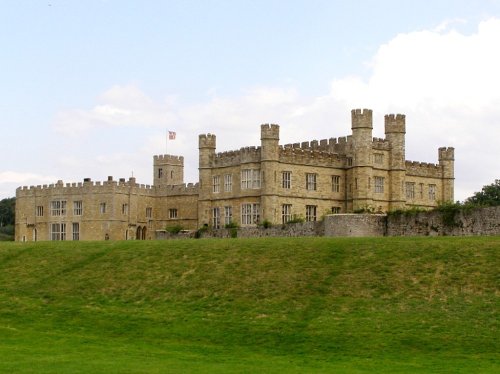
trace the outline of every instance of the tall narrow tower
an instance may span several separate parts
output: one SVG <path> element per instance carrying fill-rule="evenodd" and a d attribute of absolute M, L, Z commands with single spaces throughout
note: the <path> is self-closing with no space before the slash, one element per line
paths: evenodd
<path fill-rule="evenodd" d="M 442 189 L 441 200 L 444 202 L 454 202 L 454 147 L 442 147 L 438 149 L 439 159 L 439 164 L 442 169 Z"/>
<path fill-rule="evenodd" d="M 277 199 L 277 186 L 276 179 L 281 176 L 277 176 L 279 159 L 279 126 L 275 124 L 263 124 L 261 127 L 261 170 L 263 178 L 261 198 L 262 216 L 262 220 L 267 220 L 273 223 L 276 219 Z"/>
<path fill-rule="evenodd" d="M 199 185 L 198 220 L 198 225 L 202 226 L 210 223 L 211 213 L 211 188 L 212 184 L 211 181 L 212 175 L 211 168 L 214 162 L 216 145 L 216 136 L 212 134 L 203 134 L 199 136 Z"/>
<path fill-rule="evenodd" d="M 371 207 L 373 203 L 373 197 L 370 185 L 373 169 L 371 160 L 372 148 L 372 131 L 373 127 L 372 110 L 366 109 L 356 109 L 351 111 L 352 133 L 352 143 L 354 152 L 352 172 L 352 186 L 353 210 L 356 210 Z"/>
<path fill-rule="evenodd" d="M 398 115 L 390 114 L 385 116 L 385 138 L 390 144 L 389 176 L 389 180 L 387 184 L 388 190 L 389 203 L 388 210 L 404 209 L 406 200 L 405 195 L 405 175 L 406 171 L 405 160 L 405 136 L 406 130 L 405 119 L 405 115 L 399 114 Z"/>

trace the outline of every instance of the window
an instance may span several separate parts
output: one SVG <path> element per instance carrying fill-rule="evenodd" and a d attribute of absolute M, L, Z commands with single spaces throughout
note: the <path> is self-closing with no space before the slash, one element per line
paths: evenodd
<path fill-rule="evenodd" d="M 228 225 L 232 223 L 232 207 L 230 206 L 226 206 L 224 207 L 225 217 L 225 225 Z"/>
<path fill-rule="evenodd" d="M 152 207 L 146 207 L 146 217 L 148 218 L 152 218 Z"/>
<path fill-rule="evenodd" d="M 286 189 L 290 189 L 291 187 L 291 172 L 289 171 L 286 171 L 282 172 L 282 188 Z"/>
<path fill-rule="evenodd" d="M 163 176 L 163 170 L 164 169 L 160 168 L 158 170 L 158 178 L 162 178 Z"/>
<path fill-rule="evenodd" d="M 169 218 L 172 219 L 176 219 L 178 217 L 178 213 L 177 209 L 173 208 L 174 209 L 169 209 Z"/>
<path fill-rule="evenodd" d="M 44 215 L 44 211 L 43 206 L 37 206 L 36 209 L 36 216 L 41 217 Z"/>
<path fill-rule="evenodd" d="M 341 208 L 339 207 L 332 207 L 331 209 L 331 213 L 334 214 L 339 214 L 341 212 Z"/>
<path fill-rule="evenodd" d="M 122 214 L 127 215 L 129 211 L 129 207 L 128 204 L 122 204 Z"/>
<path fill-rule="evenodd" d="M 261 180 L 260 176 L 261 174 L 260 169 L 243 169 L 241 172 L 241 189 L 257 189 L 261 187 Z"/>
<path fill-rule="evenodd" d="M 436 198 L 436 185 L 432 184 L 429 184 L 429 200 L 435 200 Z"/>
<path fill-rule="evenodd" d="M 213 184 L 212 182 L 213 188 L 213 193 L 219 193 L 220 191 L 220 176 L 213 176 Z"/>
<path fill-rule="evenodd" d="M 309 190 L 316 190 L 316 183 L 317 175 L 313 173 L 307 173 L 306 176 L 306 189 Z"/>
<path fill-rule="evenodd" d="M 247 203 L 249 204 L 242 204 L 241 209 L 241 217 L 242 217 L 241 221 L 242 225 L 258 224 L 260 221 L 260 204 L 253 204 Z"/>
<path fill-rule="evenodd" d="M 306 205 L 306 220 L 307 222 L 316 221 L 317 217 L 316 215 L 317 213 L 317 206 L 313 205 Z"/>
<path fill-rule="evenodd" d="M 340 192 L 340 176 L 334 175 L 332 177 L 332 192 Z"/>
<path fill-rule="evenodd" d="M 102 214 L 106 213 L 106 204 L 107 203 L 103 202 L 101 203 L 100 204 L 100 213 Z"/>
<path fill-rule="evenodd" d="M 66 224 L 64 223 L 54 223 L 50 225 L 51 231 L 50 236 L 52 241 L 66 240 Z"/>
<path fill-rule="evenodd" d="M 420 183 L 419 186 L 419 191 L 420 199 L 423 199 L 424 189 L 424 183 Z"/>
<path fill-rule="evenodd" d="M 292 209 L 292 205 L 290 204 L 283 204 L 282 207 L 282 223 L 284 224 L 288 222 L 292 219 L 292 212 L 291 214 Z"/>
<path fill-rule="evenodd" d="M 77 241 L 81 238 L 79 236 L 80 230 L 79 223 L 73 223 L 72 226 L 72 240 Z"/>
<path fill-rule="evenodd" d="M 406 198 L 409 199 L 414 199 L 415 197 L 415 183 L 411 182 L 407 182 L 405 183 L 406 189 Z"/>
<path fill-rule="evenodd" d="M 375 186 L 375 193 L 383 193 L 384 191 L 384 177 L 379 177 L 375 176 L 374 178 Z"/>
<path fill-rule="evenodd" d="M 347 157 L 346 161 L 347 165 L 348 166 L 352 166 L 353 164 L 353 158 L 351 157 Z"/>
<path fill-rule="evenodd" d="M 231 174 L 228 174 L 224 175 L 224 191 L 227 192 L 231 192 L 232 190 L 232 176 Z"/>
<path fill-rule="evenodd" d="M 55 200 L 51 202 L 51 215 L 54 216 L 64 216 L 66 213 L 66 201 L 62 200 Z"/>
<path fill-rule="evenodd" d="M 74 201 L 73 204 L 73 215 L 76 216 L 81 216 L 83 211 L 83 206 L 82 201 Z"/>
<path fill-rule="evenodd" d="M 374 163 L 377 164 L 383 164 L 383 160 L 384 156 L 383 158 L 384 155 L 380 153 L 375 153 L 374 156 Z"/>
<path fill-rule="evenodd" d="M 220 208 L 218 207 L 216 207 L 212 209 L 212 225 L 214 229 L 219 229 L 220 227 Z"/>

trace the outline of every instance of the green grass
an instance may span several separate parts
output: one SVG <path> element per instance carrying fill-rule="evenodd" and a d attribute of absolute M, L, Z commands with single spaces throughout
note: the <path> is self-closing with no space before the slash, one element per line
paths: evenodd
<path fill-rule="evenodd" d="M 442 238 L 389 238 L 367 239 L 293 238 L 103 242 L 25 243 L 0 243 L 0 373 L 197 373 L 201 372 L 260 373 L 431 373 L 494 373 L 500 371 L 499 320 L 499 265 L 500 237 Z"/>

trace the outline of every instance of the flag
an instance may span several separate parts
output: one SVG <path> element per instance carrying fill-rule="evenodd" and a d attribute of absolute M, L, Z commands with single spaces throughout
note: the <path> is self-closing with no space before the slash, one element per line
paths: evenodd
<path fill-rule="evenodd" d="M 176 136 L 176 132 L 170 131 L 168 131 L 168 139 L 171 140 L 175 140 Z"/>

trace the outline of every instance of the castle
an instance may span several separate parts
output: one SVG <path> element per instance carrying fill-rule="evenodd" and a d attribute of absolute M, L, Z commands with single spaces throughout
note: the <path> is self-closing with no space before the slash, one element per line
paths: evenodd
<path fill-rule="evenodd" d="M 153 156 L 153 185 L 138 184 L 134 178 L 94 182 L 87 178 L 83 182 L 64 184 L 61 180 L 52 185 L 21 187 L 16 190 L 16 241 L 53 240 L 98 240 L 155 239 L 155 231 L 175 226 L 193 230 L 203 226 L 219 228 L 232 223 L 242 226 L 253 226 L 266 221 L 275 224 L 285 223 L 297 217 L 310 221 L 316 221 L 326 214 L 372 211 L 383 212 L 411 207 L 433 208 L 441 201 L 453 201 L 454 175 L 454 148 L 438 148 L 438 164 L 407 161 L 405 157 L 405 115 L 385 115 L 385 138 L 372 138 L 372 111 L 356 109 L 351 112 L 351 136 L 279 145 L 279 125 L 261 124 L 261 144 L 257 147 L 248 147 L 235 151 L 216 153 L 216 135 L 210 134 L 199 135 L 199 183 L 185 185 L 183 175 L 184 157 L 168 155 Z"/>

